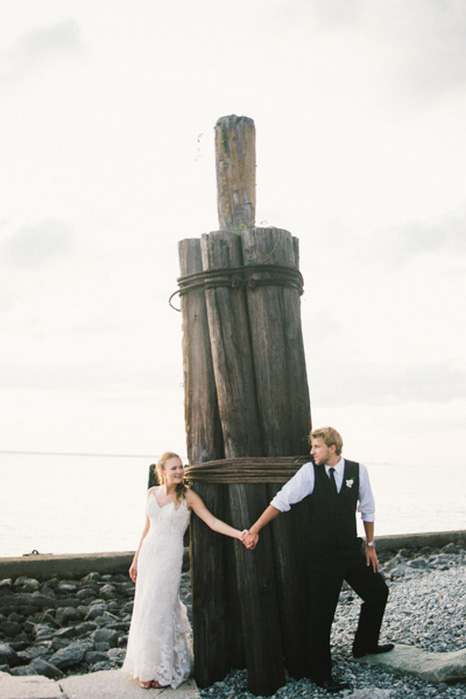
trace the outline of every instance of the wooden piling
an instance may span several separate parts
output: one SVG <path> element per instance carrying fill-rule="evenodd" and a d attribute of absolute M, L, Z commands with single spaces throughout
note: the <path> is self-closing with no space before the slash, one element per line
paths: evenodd
<path fill-rule="evenodd" d="M 227 588 L 226 541 L 213 532 L 198 517 L 192 517 L 190 529 L 192 582 L 194 641 L 194 657 L 202 662 L 196 662 L 196 673 L 203 687 L 225 676 L 231 667 L 229 658 L 224 649 L 228 646 L 228 619 Z M 181 298 L 181 306 L 183 322 L 183 351 L 186 430 L 189 463 L 201 463 L 224 456 L 223 442 L 211 353 L 204 289 L 194 290 Z M 186 239 L 179 242 L 180 266 L 182 277 L 202 271 L 200 240 L 196 239 Z M 201 483 L 195 489 L 212 512 L 224 512 L 224 492 L 213 484 Z"/>
<path fill-rule="evenodd" d="M 200 241 L 187 240 L 180 243 L 186 431 L 190 464 L 202 464 L 211 459 L 234 459 L 260 456 L 271 457 L 304 454 L 307 450 L 306 438 L 310 430 L 310 410 L 300 317 L 301 276 L 299 272 L 299 245 L 289 232 L 274 228 L 254 228 L 255 206 L 255 128 L 249 118 L 232 116 L 220 119 L 215 128 L 219 220 L 221 230 L 204 235 Z M 191 532 L 195 677 L 202 688 L 223 677 L 231 667 L 247 667 L 250 692 L 262 695 L 272 695 L 285 681 L 285 667 L 296 677 L 304 674 L 306 648 L 305 623 L 307 592 L 304 572 L 306 567 L 306 504 L 301 504 L 263 530 L 257 550 L 248 552 L 241 544 L 212 533 L 194 517 Z M 253 484 L 239 474 L 232 483 L 196 481 L 194 486 L 214 514 L 241 529 L 248 528 L 267 506 L 280 485 L 261 478 Z"/>

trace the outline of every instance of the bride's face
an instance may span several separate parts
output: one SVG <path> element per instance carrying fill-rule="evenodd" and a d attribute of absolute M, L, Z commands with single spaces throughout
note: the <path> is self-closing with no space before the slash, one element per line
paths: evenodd
<path fill-rule="evenodd" d="M 171 485 L 176 485 L 182 482 L 184 475 L 184 467 L 182 462 L 179 457 L 172 457 L 166 461 L 164 470 L 165 474 L 165 482 L 168 488 Z"/>

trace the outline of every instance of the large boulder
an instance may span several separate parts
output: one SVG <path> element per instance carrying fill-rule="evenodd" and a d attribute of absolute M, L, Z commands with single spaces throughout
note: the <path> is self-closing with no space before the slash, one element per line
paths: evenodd
<path fill-rule="evenodd" d="M 426 681 L 436 683 L 457 681 L 466 679 L 466 649 L 453 652 L 430 652 L 411 646 L 396 643 L 394 650 L 388 653 L 376 655 L 368 655 L 355 661 L 363 664 L 383 666 L 404 674 L 416 675 Z"/>

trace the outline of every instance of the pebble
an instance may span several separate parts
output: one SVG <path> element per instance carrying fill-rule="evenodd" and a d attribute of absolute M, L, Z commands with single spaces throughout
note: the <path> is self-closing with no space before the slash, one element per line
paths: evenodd
<path fill-rule="evenodd" d="M 23 576 L 14 580 L 0 580 L 0 670 L 16 675 L 43 675 L 53 678 L 121 667 L 124 659 L 134 594 L 134 586 L 125 574 L 103 575 L 93 571 L 80 580 L 59 580 L 55 578 L 42 582 Z M 423 550 L 415 554 L 405 549 L 384 562 L 383 571 L 389 585 L 390 594 L 384 619 L 381 642 L 391 641 L 415 645 L 429 651 L 454 651 L 466 648 L 466 552 L 453 543 L 438 551 Z M 337 695 L 346 699 L 407 699 L 411 697 L 453 699 L 466 699 L 466 682 L 451 685 L 427 683 L 413 676 L 400 676 L 380 667 L 371 667 L 353 662 L 350 653 L 353 633 L 356 628 L 360 605 L 357 597 L 347 585 L 343 587 L 332 630 L 332 652 L 335 676 L 353 687 Z M 202 699 L 257 699 L 247 689 L 247 670 L 234 670 L 222 681 L 199 691 Z M 309 681 L 288 679 L 286 685 L 278 690 L 271 699 L 322 699 L 330 695 Z M 191 619 L 191 597 L 189 572 L 184 572 L 182 578 L 180 594 Z"/>
<path fill-rule="evenodd" d="M 449 543 L 441 552 L 415 557 L 406 549 L 385 563 L 382 569 L 390 590 L 380 642 L 395 642 L 418 646 L 428 651 L 457 651 L 466 647 L 466 552 Z M 359 615 L 360 600 L 346 585 L 341 594 L 332 630 L 332 654 L 335 677 L 350 684 L 352 688 L 335 695 L 347 699 L 409 699 L 413 698 L 466 699 L 466 681 L 451 685 L 429 683 L 412 676 L 399 676 L 380 667 L 371 667 L 354 662 L 351 657 L 351 646 Z M 235 670 L 222 681 L 199 691 L 202 699 L 260 699 L 248 691 L 246 670 Z M 303 679 L 298 681 L 288 678 L 287 684 L 276 692 L 270 699 L 323 699 L 330 696 L 325 690 L 319 688 L 309 680 Z"/>

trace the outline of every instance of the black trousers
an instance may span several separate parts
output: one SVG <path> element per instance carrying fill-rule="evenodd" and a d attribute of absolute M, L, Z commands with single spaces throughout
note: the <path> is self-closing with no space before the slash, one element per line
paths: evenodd
<path fill-rule="evenodd" d="M 388 588 L 381 574 L 374 572 L 371 566 L 367 566 L 365 556 L 359 546 L 349 552 L 333 554 L 322 552 L 313 554 L 310 566 L 310 608 L 308 630 L 308 676 L 312 679 L 322 680 L 331 677 L 330 633 L 335 611 L 343 581 L 347 582 L 363 601 L 353 646 L 369 650 L 377 645 L 388 593 Z"/>

